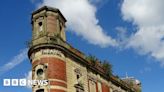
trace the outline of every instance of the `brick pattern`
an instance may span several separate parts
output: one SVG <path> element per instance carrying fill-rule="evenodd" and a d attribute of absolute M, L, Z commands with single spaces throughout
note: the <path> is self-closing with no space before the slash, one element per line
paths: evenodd
<path fill-rule="evenodd" d="M 102 83 L 102 92 L 110 92 L 109 89 L 109 87 L 104 83 Z"/>
<path fill-rule="evenodd" d="M 53 86 L 57 86 L 65 88 L 67 88 L 67 84 L 66 83 L 67 83 L 66 74 L 66 62 L 60 59 L 53 57 L 44 57 L 40 58 L 40 59 L 33 62 L 32 65 L 34 67 L 37 65 L 44 64 L 48 64 L 46 76 L 47 76 L 47 79 L 56 79 L 51 81 L 50 80 L 50 85 Z M 65 90 L 61 89 L 50 89 L 51 91 L 49 92 L 66 92 Z M 65 83 L 61 82 L 60 83 L 60 80 L 65 82 Z M 55 80 L 59 80 L 59 81 L 55 81 Z"/>
<path fill-rule="evenodd" d="M 98 82 L 96 82 L 96 92 L 100 92 L 98 90 Z"/>
<path fill-rule="evenodd" d="M 47 16 L 47 32 L 52 33 L 57 33 L 54 31 L 57 31 L 57 21 L 55 17 L 56 16 Z"/>
<path fill-rule="evenodd" d="M 57 58 L 51 57 L 47 57 L 49 58 L 41 58 L 41 60 L 39 60 L 33 61 L 35 62 L 31 65 L 35 66 L 39 64 L 49 63 L 48 64 L 48 74 L 47 72 L 48 78 L 53 79 L 57 79 L 61 80 L 66 81 L 66 66 L 65 61 L 63 61 Z"/>
<path fill-rule="evenodd" d="M 67 84 L 60 82 L 55 81 L 51 81 L 50 84 L 51 85 L 55 85 L 67 88 Z"/>

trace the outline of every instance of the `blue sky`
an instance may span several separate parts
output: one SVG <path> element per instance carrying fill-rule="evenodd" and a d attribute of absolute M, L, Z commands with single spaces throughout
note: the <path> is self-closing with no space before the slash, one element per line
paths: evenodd
<path fill-rule="evenodd" d="M 164 79 L 164 45 L 163 39 L 164 35 L 164 23 L 162 20 L 164 19 L 163 6 L 164 1 L 160 0 L 140 0 L 135 1 L 127 0 L 75 0 L 42 0 L 5 0 L 0 3 L 0 21 L 1 32 L 0 37 L 1 41 L 0 52 L 0 90 L 3 92 L 31 92 L 31 90 L 25 87 L 3 87 L 2 83 L 4 78 L 24 78 L 28 76 L 28 73 L 31 69 L 31 65 L 26 55 L 27 47 L 26 42 L 31 39 L 31 15 L 32 11 L 38 7 L 43 5 L 47 5 L 60 8 L 62 12 L 68 21 L 66 34 L 68 42 L 81 51 L 87 54 L 91 54 L 96 56 L 101 60 L 108 59 L 113 66 L 113 73 L 121 77 L 125 77 L 126 71 L 129 76 L 132 76 L 138 79 L 142 82 L 142 88 L 143 92 L 163 92 Z M 73 5 L 68 6 L 68 2 Z M 83 20 L 81 23 L 81 19 Z"/>

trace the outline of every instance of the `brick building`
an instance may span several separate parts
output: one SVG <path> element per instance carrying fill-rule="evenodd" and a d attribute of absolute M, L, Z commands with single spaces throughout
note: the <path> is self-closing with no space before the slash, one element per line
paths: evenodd
<path fill-rule="evenodd" d="M 90 60 L 86 58 L 88 57 L 78 50 L 74 48 L 69 44 L 66 42 L 66 38 L 64 28 L 65 30 L 65 24 L 66 20 L 59 10 L 55 8 L 45 6 L 37 10 L 32 13 L 32 40 L 30 44 L 30 48 L 28 52 L 28 55 L 32 65 L 32 78 L 36 80 L 47 80 L 49 81 L 49 85 L 43 86 L 33 86 L 32 91 L 35 92 L 138 92 L 140 91 L 128 83 L 118 78 L 113 75 L 106 72 L 101 63 L 97 62 L 94 63 Z M 139 83 L 138 86 L 140 86 Z"/>

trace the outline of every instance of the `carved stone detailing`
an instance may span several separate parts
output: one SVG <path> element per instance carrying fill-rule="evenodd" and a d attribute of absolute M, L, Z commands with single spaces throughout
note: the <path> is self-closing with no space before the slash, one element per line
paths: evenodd
<path fill-rule="evenodd" d="M 56 55 L 60 57 L 64 57 L 64 54 L 62 52 L 55 49 L 43 49 L 45 50 L 41 50 L 43 56 L 44 55 Z"/>
<path fill-rule="evenodd" d="M 82 76 L 81 70 L 77 68 L 73 71 L 76 71 L 74 72 L 80 76 Z"/>
<path fill-rule="evenodd" d="M 48 65 L 49 64 L 40 64 L 33 67 L 33 79 L 36 79 L 41 80 L 39 79 L 43 80 L 46 79 L 46 73 Z"/>
<path fill-rule="evenodd" d="M 61 58 L 65 58 L 64 54 L 60 51 L 55 49 L 45 49 L 38 51 L 32 54 L 30 58 L 33 62 L 34 59 L 36 59 L 41 56 L 57 56 Z"/>
<path fill-rule="evenodd" d="M 88 79 L 96 83 L 97 81 L 98 80 L 94 77 L 90 75 L 88 75 Z"/>

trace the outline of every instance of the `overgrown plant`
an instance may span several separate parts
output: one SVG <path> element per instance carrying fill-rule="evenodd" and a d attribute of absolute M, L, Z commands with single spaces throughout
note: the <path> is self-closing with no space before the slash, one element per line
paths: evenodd
<path fill-rule="evenodd" d="M 104 60 L 102 64 L 104 69 L 105 69 L 107 75 L 110 76 L 112 73 L 112 65 L 108 62 L 110 61 Z"/>
<path fill-rule="evenodd" d="M 105 60 L 103 62 L 102 60 L 102 67 L 105 71 L 108 76 L 110 76 L 112 73 L 112 65 L 108 62 L 110 61 Z M 96 63 L 97 62 L 101 63 L 101 61 L 96 58 L 96 56 L 90 55 L 85 58 L 90 61 L 94 66 Z"/>
<path fill-rule="evenodd" d="M 95 57 L 97 56 L 90 55 L 85 58 L 91 62 L 91 63 L 95 65 L 96 64 L 96 60 L 97 61 L 99 60 Z"/>

